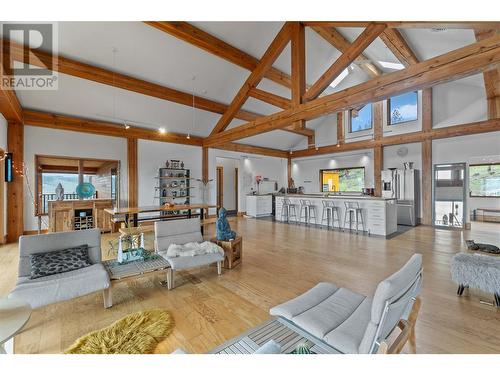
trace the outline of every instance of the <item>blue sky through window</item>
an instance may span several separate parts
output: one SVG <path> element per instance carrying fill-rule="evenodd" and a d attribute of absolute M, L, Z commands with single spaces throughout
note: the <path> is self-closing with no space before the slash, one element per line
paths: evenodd
<path fill-rule="evenodd" d="M 358 112 L 358 116 L 354 118 L 353 112 L 351 112 L 351 132 L 356 132 L 366 130 L 372 128 L 372 104 L 367 104 Z"/>
<path fill-rule="evenodd" d="M 418 116 L 418 109 L 417 105 L 418 97 L 417 93 L 415 91 L 396 96 L 390 98 L 390 124 L 392 125 L 405 122 L 417 120 Z"/>

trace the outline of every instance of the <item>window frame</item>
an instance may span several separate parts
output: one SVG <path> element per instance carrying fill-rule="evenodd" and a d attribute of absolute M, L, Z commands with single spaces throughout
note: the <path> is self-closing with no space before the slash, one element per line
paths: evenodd
<path fill-rule="evenodd" d="M 470 169 L 471 167 L 488 166 L 500 166 L 500 162 L 492 162 L 490 163 L 484 163 L 472 164 L 468 165 L 468 182 L 467 180 L 469 191 L 469 197 L 474 198 L 494 198 L 499 199 L 500 195 L 496 196 L 480 195 L 472 195 L 471 186 L 470 188 L 472 174 Z"/>
<path fill-rule="evenodd" d="M 411 91 L 409 92 L 414 92 L 416 95 L 417 109 L 416 118 L 412 120 L 401 121 L 401 122 L 396 123 L 392 123 L 391 116 L 391 99 L 398 96 L 406 94 L 406 93 L 401 94 L 390 97 L 386 100 L 386 104 L 387 126 L 398 126 L 398 125 L 410 123 L 419 121 L 419 113 L 420 105 L 419 96 L 419 92 L 420 91 L 416 90 L 415 91 Z"/>
<path fill-rule="evenodd" d="M 363 165 L 358 167 L 352 167 L 338 168 L 334 168 L 320 169 L 319 172 L 319 187 L 320 193 L 332 193 L 330 192 L 326 192 L 322 191 L 323 183 L 323 176 L 324 172 L 331 172 L 347 170 L 360 169 L 364 170 L 363 171 L 363 183 L 365 183 L 366 177 L 366 169 Z M 360 191 L 338 191 L 341 193 L 362 193 L 364 187 L 362 187 Z"/>
<path fill-rule="evenodd" d="M 369 105 L 371 106 L 371 117 L 370 128 L 359 130 L 353 131 L 352 128 L 352 109 L 348 109 L 348 130 L 349 134 L 358 134 L 363 132 L 367 132 L 374 129 L 374 112 L 373 103 L 369 103 L 364 106 L 361 109 Z"/>

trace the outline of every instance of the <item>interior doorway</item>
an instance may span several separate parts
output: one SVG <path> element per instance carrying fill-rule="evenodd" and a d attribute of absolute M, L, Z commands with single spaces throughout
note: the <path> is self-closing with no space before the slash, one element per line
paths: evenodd
<path fill-rule="evenodd" d="M 239 204 L 238 192 L 239 168 L 239 160 L 237 159 L 222 157 L 216 157 L 216 199 L 218 208 L 224 207 L 227 211 L 228 215 L 237 215 Z"/>
<path fill-rule="evenodd" d="M 466 172 L 466 163 L 454 163 L 452 164 L 440 164 L 434 166 L 433 185 L 434 189 L 433 214 L 433 218 L 434 226 L 438 227 L 456 229 L 461 229 L 465 228 L 466 190 L 465 178 Z"/>

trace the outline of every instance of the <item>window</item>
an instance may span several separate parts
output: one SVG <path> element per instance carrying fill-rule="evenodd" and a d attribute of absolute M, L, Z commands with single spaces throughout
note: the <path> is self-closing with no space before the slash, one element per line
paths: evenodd
<path fill-rule="evenodd" d="M 355 109 L 349 111 L 350 124 L 350 133 L 352 133 L 371 129 L 373 121 L 372 118 L 372 104 L 367 104 L 359 110 L 353 110 Z"/>
<path fill-rule="evenodd" d="M 80 199 L 76 192 L 76 188 L 80 181 L 91 183 L 95 187 L 96 191 L 93 198 L 104 198 L 116 200 L 118 196 L 119 184 L 118 174 L 119 166 L 119 162 L 114 160 L 94 159 L 82 159 L 67 157 L 36 155 L 35 160 L 36 179 L 34 184 L 35 190 L 34 194 L 37 198 L 35 203 L 35 215 L 44 215 L 48 213 L 49 201 L 57 199 L 56 194 L 56 188 L 60 182 L 64 190 L 64 200 L 75 200 Z"/>
<path fill-rule="evenodd" d="M 469 170 L 469 181 L 470 197 L 500 197 L 500 162 L 495 164 L 470 165 Z"/>
<path fill-rule="evenodd" d="M 418 93 L 415 91 L 392 97 L 387 101 L 388 115 L 388 125 L 395 125 L 407 122 L 414 121 L 418 120 Z"/>
<path fill-rule="evenodd" d="M 365 186 L 365 171 L 364 167 L 357 167 L 355 168 L 336 169 L 324 170 L 320 170 L 320 183 L 322 192 L 362 192 L 362 190 Z"/>

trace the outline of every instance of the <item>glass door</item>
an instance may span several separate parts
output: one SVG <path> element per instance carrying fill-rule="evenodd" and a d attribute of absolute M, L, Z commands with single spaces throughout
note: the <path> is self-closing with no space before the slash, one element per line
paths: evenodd
<path fill-rule="evenodd" d="M 433 200 L 433 218 L 434 226 L 438 227 L 453 228 L 461 229 L 465 227 L 465 200 L 466 194 L 465 179 L 466 163 L 456 163 L 454 164 L 442 164 L 434 166 L 433 191 L 434 189 Z"/>

